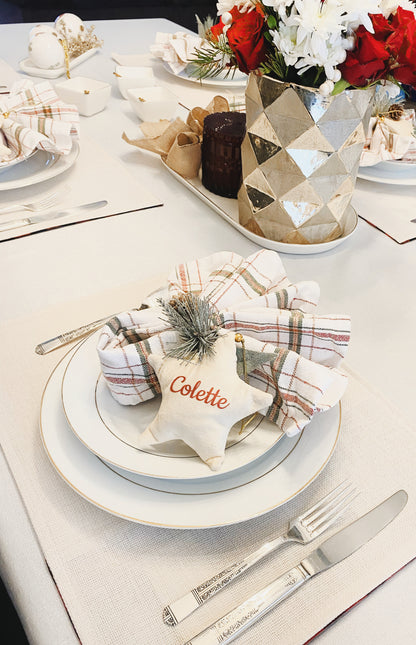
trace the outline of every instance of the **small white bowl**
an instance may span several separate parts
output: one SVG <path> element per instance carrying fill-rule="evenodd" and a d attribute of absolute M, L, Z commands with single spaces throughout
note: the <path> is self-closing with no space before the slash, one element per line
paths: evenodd
<path fill-rule="evenodd" d="M 162 119 L 171 119 L 174 115 L 178 106 L 178 99 L 171 91 L 159 86 L 148 87 L 129 89 L 127 92 L 129 101 L 137 116 L 144 121 L 156 121 Z"/>
<path fill-rule="evenodd" d="M 55 85 L 55 89 L 60 98 L 67 103 L 76 105 L 80 114 L 84 116 L 91 116 L 103 110 L 106 106 L 110 96 L 111 90 L 111 85 L 107 83 L 100 81 L 83 77 L 76 77 L 64 81 Z"/>
<path fill-rule="evenodd" d="M 114 74 L 117 79 L 119 90 L 124 99 L 128 99 L 127 92 L 128 89 L 154 86 L 155 82 L 153 71 L 151 67 L 137 66 L 125 66 L 117 65 Z"/>

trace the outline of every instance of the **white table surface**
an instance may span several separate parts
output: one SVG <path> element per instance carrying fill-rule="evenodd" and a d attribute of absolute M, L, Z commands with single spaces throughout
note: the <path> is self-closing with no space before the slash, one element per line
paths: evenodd
<path fill-rule="evenodd" d="M 167 21 L 166 20 L 96 21 L 96 34 L 104 39 L 103 50 L 74 71 L 72 75 L 83 75 L 113 83 L 113 92 L 105 112 L 81 120 L 81 131 L 99 142 L 125 163 L 127 168 L 164 202 L 164 206 L 138 215 L 133 213 L 59 229 L 0 244 L 0 323 L 30 317 L 50 306 L 62 304 L 160 273 L 166 273 L 176 262 L 222 250 L 233 250 L 246 256 L 258 248 L 183 187 L 162 168 L 159 161 L 127 145 L 121 138 L 122 130 L 137 131 L 138 120 L 118 92 L 111 53 L 146 53 L 157 31 L 176 31 L 179 27 Z M 347 359 L 350 365 L 398 407 L 414 423 L 416 336 L 413 329 L 416 312 L 416 242 L 399 245 L 360 219 L 357 231 L 347 242 L 327 253 L 306 256 L 282 255 L 290 280 L 315 279 L 321 286 L 320 312 L 350 313 L 353 321 L 352 340 Z M 0 495 L 0 559 L 1 573 L 12 594 L 31 643 L 36 645 L 71 644 L 77 641 L 39 549 L 6 463 L 0 454 L 0 487 L 6 494 Z M 414 643 L 414 600 L 416 596 L 416 565 L 414 561 L 342 617 L 315 639 L 317 645 L 346 644 L 385 645 Z M 0 25 L 0 57 L 17 69 L 19 60 L 25 57 L 30 24 Z M 159 82 L 168 85 L 179 95 L 199 92 L 198 86 L 174 79 L 159 66 L 155 67 Z M 209 101 L 195 99 L 194 105 L 204 105 Z M 114 254 L 119 261 L 114 272 Z M 25 552 L 25 567 L 20 556 Z"/>

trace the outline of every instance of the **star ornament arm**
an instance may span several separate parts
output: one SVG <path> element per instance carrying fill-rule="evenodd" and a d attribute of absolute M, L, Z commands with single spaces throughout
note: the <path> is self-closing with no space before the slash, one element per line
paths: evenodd
<path fill-rule="evenodd" d="M 193 449 L 212 470 L 219 470 L 224 460 L 226 441 L 230 430 L 237 421 L 260 410 L 266 409 L 272 404 L 273 398 L 271 394 L 262 391 L 244 382 L 237 374 L 237 357 L 234 333 L 225 333 L 215 342 L 215 354 L 198 362 L 196 360 L 186 361 L 151 353 L 149 360 L 157 375 L 162 390 L 162 401 L 157 415 L 139 438 L 139 445 L 143 447 L 172 440 L 181 440 Z"/>

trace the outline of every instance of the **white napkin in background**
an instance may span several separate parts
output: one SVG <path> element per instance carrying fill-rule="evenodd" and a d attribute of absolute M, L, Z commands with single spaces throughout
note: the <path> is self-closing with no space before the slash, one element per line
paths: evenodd
<path fill-rule="evenodd" d="M 194 55 L 196 50 L 202 46 L 203 40 L 195 35 L 188 34 L 184 32 L 177 32 L 173 34 L 167 33 L 157 32 L 155 42 L 150 48 L 151 53 L 155 56 L 161 59 L 167 63 L 174 74 L 180 74 L 188 64 Z"/>
<path fill-rule="evenodd" d="M 415 113 L 413 109 L 404 110 L 404 115 L 400 120 L 396 121 L 386 117 L 371 117 L 369 125 L 366 143 L 360 161 L 360 166 L 372 166 L 382 161 L 402 159 L 415 140 L 413 134 L 413 130 L 415 123 Z"/>

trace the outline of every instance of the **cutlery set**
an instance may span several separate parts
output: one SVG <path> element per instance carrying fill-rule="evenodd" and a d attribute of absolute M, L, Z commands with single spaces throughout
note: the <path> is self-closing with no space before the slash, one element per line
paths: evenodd
<path fill-rule="evenodd" d="M 408 497 L 404 490 L 399 490 L 367 513 L 337 532 L 325 541 L 296 565 L 185 643 L 184 645 L 222 645 L 232 641 L 261 617 L 284 600 L 311 578 L 337 564 L 355 552 L 373 538 L 395 518 L 406 505 Z M 163 621 L 170 626 L 176 625 L 235 579 L 243 572 L 288 541 L 293 541 L 306 545 L 316 538 L 333 525 L 350 506 L 357 494 L 350 484 L 343 482 L 316 504 L 292 521 L 287 532 L 265 544 L 255 551 L 198 586 L 187 594 L 163 609 Z"/>
<path fill-rule="evenodd" d="M 57 211 L 40 214 L 20 219 L 10 220 L 0 223 L 0 232 L 14 229 L 47 221 L 53 221 L 66 216 L 78 214 L 84 211 L 95 210 L 106 206 L 108 202 L 105 199 L 100 201 L 79 205 L 60 212 Z"/>

